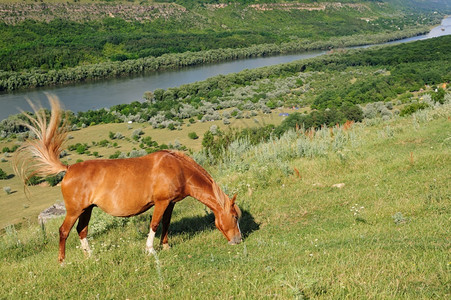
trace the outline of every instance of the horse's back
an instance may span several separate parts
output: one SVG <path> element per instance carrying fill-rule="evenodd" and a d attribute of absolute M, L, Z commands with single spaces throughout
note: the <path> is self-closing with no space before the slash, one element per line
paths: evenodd
<path fill-rule="evenodd" d="M 70 166 L 63 180 L 61 187 L 66 204 L 70 202 L 84 206 L 97 205 L 107 212 L 113 215 L 125 216 L 134 215 L 146 210 L 157 202 L 167 199 L 183 198 L 185 185 L 183 167 L 180 161 L 169 152 L 164 151 L 150 154 L 142 157 L 123 159 L 107 159 L 91 160 L 75 164 Z"/>

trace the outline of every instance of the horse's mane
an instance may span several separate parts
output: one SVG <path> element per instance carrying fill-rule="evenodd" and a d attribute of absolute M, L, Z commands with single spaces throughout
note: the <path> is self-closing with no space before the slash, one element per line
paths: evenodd
<path fill-rule="evenodd" d="M 170 150 L 162 150 L 165 152 L 171 155 L 184 162 L 193 169 L 201 173 L 207 180 L 207 181 L 211 183 L 212 188 L 215 198 L 217 201 L 221 206 L 221 207 L 225 207 L 225 204 L 228 197 L 227 196 L 220 188 L 218 184 L 214 181 L 211 175 L 201 166 L 193 159 L 182 152 Z"/>

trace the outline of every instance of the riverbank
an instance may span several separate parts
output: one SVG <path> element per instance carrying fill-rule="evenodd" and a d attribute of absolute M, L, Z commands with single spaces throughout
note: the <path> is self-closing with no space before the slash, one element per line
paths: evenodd
<path fill-rule="evenodd" d="M 10 91 L 40 87 L 61 85 L 93 81 L 103 79 L 113 78 L 179 68 L 204 64 L 248 58 L 288 54 L 316 50 L 329 50 L 333 48 L 340 48 L 384 43 L 420 35 L 429 32 L 429 27 L 422 26 L 401 31 L 381 34 L 348 36 L 332 38 L 326 41 L 315 41 L 301 40 L 279 44 L 269 44 L 255 45 L 247 48 L 231 49 L 232 48 L 170 54 L 165 54 L 159 57 L 152 57 L 111 62 L 107 62 L 58 70 L 48 70 L 34 69 L 17 72 L 0 71 L 0 91 Z"/>

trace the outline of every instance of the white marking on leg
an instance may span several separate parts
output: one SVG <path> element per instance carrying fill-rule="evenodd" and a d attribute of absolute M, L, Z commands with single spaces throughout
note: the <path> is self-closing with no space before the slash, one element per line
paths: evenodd
<path fill-rule="evenodd" d="M 89 244 L 87 238 L 82 238 L 84 239 L 80 239 L 82 249 L 87 256 L 90 257 L 92 253 L 92 251 L 89 246 Z"/>
<path fill-rule="evenodd" d="M 156 231 L 155 233 L 152 229 L 152 227 L 149 232 L 148 238 L 146 242 L 146 253 L 148 254 L 152 254 L 156 253 L 156 252 L 153 247 L 154 237 L 155 239 L 155 235 Z"/>

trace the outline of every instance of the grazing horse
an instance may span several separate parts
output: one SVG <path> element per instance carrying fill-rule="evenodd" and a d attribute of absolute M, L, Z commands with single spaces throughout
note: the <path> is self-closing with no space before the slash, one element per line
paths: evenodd
<path fill-rule="evenodd" d="M 67 124 L 62 121 L 62 112 L 58 98 L 48 95 L 51 106 L 51 116 L 48 125 L 44 110 L 39 110 L 29 101 L 35 113 L 35 117 L 24 112 L 32 124 L 24 124 L 38 137 L 26 141 L 17 151 L 15 157 L 15 171 L 24 181 L 32 175 L 46 176 L 65 172 L 61 187 L 67 213 L 63 223 L 59 230 L 59 261 L 64 262 L 66 238 L 78 219 L 77 229 L 83 251 L 88 255 L 92 254 L 87 239 L 88 225 L 93 207 L 97 206 L 110 215 L 122 217 L 134 216 L 144 212 L 154 206 L 146 248 L 146 253 L 155 253 L 153 246 L 155 234 L 161 220 L 163 224 L 160 242 L 165 250 L 169 248 L 168 239 L 168 228 L 175 203 L 189 196 L 194 197 L 211 209 L 215 216 L 215 224 L 231 244 L 241 243 L 241 234 L 238 222 L 241 212 L 235 203 L 236 195 L 231 199 L 222 191 L 206 170 L 185 154 L 174 151 L 160 151 L 142 157 L 122 159 L 100 159 L 90 160 L 70 165 L 63 164 L 60 160 L 60 155 L 67 133 Z"/>

